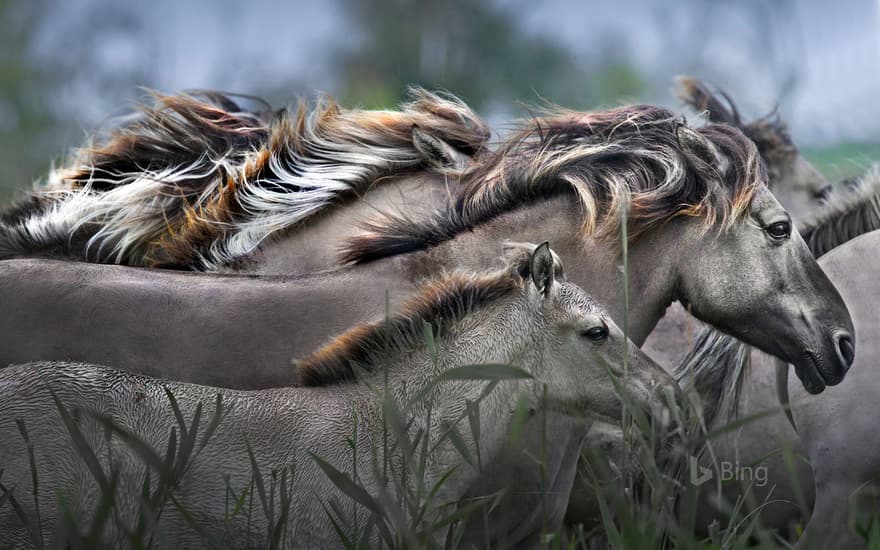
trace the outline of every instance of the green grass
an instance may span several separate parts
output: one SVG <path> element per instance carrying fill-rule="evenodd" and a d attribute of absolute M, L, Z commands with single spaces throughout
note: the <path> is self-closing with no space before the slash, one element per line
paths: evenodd
<path fill-rule="evenodd" d="M 609 457 L 588 445 L 576 482 L 596 495 L 597 521 L 542 534 L 543 547 L 555 549 L 596 548 L 633 549 L 691 548 L 698 549 L 789 548 L 791 542 L 762 527 L 744 500 L 732 503 L 727 521 L 711 527 L 707 533 L 695 534 L 694 518 L 697 504 L 695 487 L 686 481 L 686 458 L 698 452 L 709 434 L 699 426 L 699 399 L 675 400 L 671 394 L 666 396 L 674 427 L 671 431 L 655 424 L 637 407 L 623 399 L 628 425 L 622 427 L 627 469 L 622 473 L 609 467 Z M 342 472 L 319 456 L 310 456 L 339 490 L 339 496 L 317 495 L 338 535 L 340 548 L 431 548 L 451 540 L 448 547 L 455 548 L 467 519 L 491 526 L 498 495 L 470 502 L 440 502 L 436 496 L 446 477 L 430 485 L 425 478 L 425 460 L 442 441 L 451 441 L 460 453 L 460 462 L 450 468 L 479 467 L 487 459 L 463 442 L 477 436 L 481 428 L 476 410 L 501 382 L 524 375 L 510 366 L 464 366 L 436 380 L 468 380 L 485 385 L 481 398 L 467 406 L 456 423 L 446 426 L 440 441 L 429 441 L 424 429 L 414 430 L 415 425 L 430 426 L 433 403 L 419 410 L 428 417 L 417 420 L 411 403 L 395 403 L 378 392 L 388 435 L 385 454 L 402 460 L 395 476 L 386 471 L 386 490 L 374 495 L 361 483 L 360 469 L 371 467 L 354 463 L 351 471 Z M 72 448 L 88 466 L 101 495 L 87 519 L 74 520 L 72 512 L 64 514 L 64 542 L 71 548 L 107 548 L 103 535 L 110 524 L 125 531 L 134 548 L 154 548 L 164 514 L 180 514 L 208 548 L 232 548 L 223 530 L 208 531 L 180 502 L 177 494 L 197 457 L 224 420 L 228 409 L 219 397 L 209 418 L 203 418 L 200 405 L 190 419 L 184 418 L 172 392 L 166 392 L 175 422 L 164 449 L 152 448 L 137 435 L 115 424 L 110 417 L 96 417 L 106 427 L 106 438 L 120 438 L 142 460 L 146 472 L 138 521 L 121 521 L 115 509 L 118 476 L 112 458 L 106 468 L 98 458 L 100 451 L 91 447 L 79 429 L 77 419 L 86 412 L 69 410 L 56 398 L 58 412 L 68 429 Z M 290 532 L 295 523 L 290 511 L 295 464 L 278 467 L 258 464 L 250 452 L 252 475 L 248 487 L 227 487 L 226 530 L 237 518 L 266 517 L 268 530 L 247 535 L 256 547 L 295 548 Z M 39 517 L 25 512 L 24 499 L 36 499 L 39 480 L 25 424 L 20 422 L 20 433 L 29 447 L 33 486 L 11 489 L 0 483 L 0 507 L 11 506 L 20 520 L 29 527 L 31 546 L 44 549 Z M 855 528 L 870 543 L 880 543 L 880 523 L 870 517 Z M 520 438 L 526 418 L 524 400 L 519 401 L 510 438 Z M 341 443 L 356 451 L 357 424 L 350 440 Z M 66 499 L 60 495 L 57 505 L 66 510 Z M 761 420 L 761 415 L 741 422 Z"/>
<path fill-rule="evenodd" d="M 800 153 L 832 182 L 839 181 L 846 178 L 859 176 L 871 165 L 880 161 L 880 143 L 843 143 L 825 148 L 802 148 Z"/>

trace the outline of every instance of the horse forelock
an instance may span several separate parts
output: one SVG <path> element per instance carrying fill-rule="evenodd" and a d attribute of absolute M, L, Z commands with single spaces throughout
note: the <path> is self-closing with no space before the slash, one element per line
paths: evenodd
<path fill-rule="evenodd" d="M 508 270 L 486 275 L 456 273 L 441 277 L 422 286 L 417 294 L 406 301 L 399 313 L 384 320 L 360 325 L 337 337 L 331 342 L 295 364 L 297 386 L 321 386 L 337 384 L 355 379 L 357 367 L 368 372 L 382 362 L 387 364 L 392 354 L 426 348 L 426 326 L 430 326 L 438 342 L 466 316 L 492 305 L 522 289 L 522 279 Z"/>
<path fill-rule="evenodd" d="M 702 217 L 707 225 L 728 227 L 746 213 L 756 192 L 766 181 L 764 167 L 753 143 L 734 127 L 724 124 L 709 124 L 696 130 L 711 142 L 725 160 L 726 171 L 721 175 L 715 167 L 689 160 L 678 141 L 675 129 L 683 123 L 665 108 L 638 105 L 594 113 L 563 112 L 555 116 L 531 120 L 526 127 L 462 174 L 462 184 L 454 189 L 454 203 L 427 221 L 415 222 L 399 216 L 383 214 L 364 225 L 364 232 L 350 240 L 340 259 L 355 263 L 433 246 L 526 203 L 565 193 L 572 193 L 581 208 L 583 237 L 596 236 L 619 242 L 622 208 L 628 208 L 627 229 L 631 240 L 676 216 Z"/>
<path fill-rule="evenodd" d="M 399 111 L 346 110 L 324 95 L 311 109 L 302 100 L 295 110 L 249 112 L 242 109 L 226 94 L 207 92 L 170 96 L 154 94 L 155 105 L 141 105 L 139 114 L 74 154 L 67 165 L 50 173 L 46 187 L 33 193 L 56 207 L 18 209 L 4 217 L 24 248 L 46 246 L 25 228 L 39 222 L 62 230 L 55 240 L 70 238 L 76 231 L 88 229 L 90 250 L 113 250 L 112 262 L 203 268 L 230 263 L 252 252 L 267 236 L 294 226 L 336 201 L 364 190 L 380 178 L 426 167 L 426 160 L 413 144 L 413 126 L 423 128 L 469 155 L 483 151 L 491 133 L 483 121 L 458 98 L 414 88 Z M 86 195 L 102 200 L 76 201 L 79 213 L 56 205 Z M 63 220 L 56 215 L 59 209 L 66 213 Z"/>

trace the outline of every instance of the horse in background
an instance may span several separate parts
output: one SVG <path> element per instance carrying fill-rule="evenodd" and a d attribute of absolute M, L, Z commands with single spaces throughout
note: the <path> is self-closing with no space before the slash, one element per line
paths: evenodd
<path fill-rule="evenodd" d="M 682 101 L 700 113 L 706 113 L 709 121 L 726 123 L 738 128 L 755 143 L 768 171 L 769 187 L 780 202 L 792 215 L 796 221 L 800 221 L 819 209 L 831 196 L 833 189 L 829 181 L 801 155 L 789 132 L 786 124 L 775 110 L 766 116 L 746 121 L 742 117 L 732 98 L 723 90 L 693 77 L 683 76 L 677 79 L 679 87 L 678 94 Z"/>

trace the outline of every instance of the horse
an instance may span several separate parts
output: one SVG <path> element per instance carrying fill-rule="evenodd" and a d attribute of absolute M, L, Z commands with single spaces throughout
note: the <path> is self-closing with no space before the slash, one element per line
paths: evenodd
<path fill-rule="evenodd" d="M 812 468 L 815 505 L 798 546 L 806 548 L 838 546 L 850 548 L 865 547 L 865 541 L 854 530 L 861 529 L 861 536 L 866 537 L 877 517 L 876 482 L 880 469 L 876 430 L 863 404 L 875 402 L 880 394 L 876 361 L 880 354 L 877 345 L 878 330 L 876 306 L 880 288 L 871 262 L 880 248 L 880 235 L 876 230 L 855 238 L 828 252 L 822 265 L 837 284 L 852 307 L 856 329 L 866 338 L 857 359 L 858 375 L 830 395 L 828 400 L 820 402 L 809 398 L 792 385 L 788 386 L 791 399 L 791 411 L 803 448 Z"/>
<path fill-rule="evenodd" d="M 798 229 L 814 256 L 818 258 L 836 246 L 862 234 L 880 228 L 880 170 L 875 166 L 850 183 L 846 191 L 830 195 L 824 205 L 807 218 L 798 222 Z M 670 372 L 682 362 L 694 345 L 696 335 L 704 325 L 690 315 L 681 304 L 672 304 L 641 347 Z"/>
<path fill-rule="evenodd" d="M 713 422 L 711 414 L 706 420 L 711 430 L 753 415 L 761 415 L 760 421 L 747 423 L 730 435 L 712 443 L 713 457 L 702 464 L 721 463 L 759 465 L 766 468 L 768 483 L 758 484 L 725 485 L 723 493 L 729 503 L 747 493 L 763 525 L 785 530 L 788 522 L 803 516 L 809 520 L 800 545 L 809 548 L 833 543 L 853 548 L 860 542 L 849 529 L 860 513 L 848 498 L 871 486 L 877 462 L 864 446 L 874 440 L 873 432 L 858 420 L 862 413 L 854 408 L 872 400 L 879 393 L 872 379 L 874 351 L 862 347 L 854 364 L 861 370 L 856 382 L 847 382 L 821 400 L 812 399 L 788 382 L 787 375 L 778 380 L 771 372 L 776 368 L 788 370 L 775 359 L 717 332 L 707 330 L 701 334 L 676 378 L 686 387 L 689 379 L 695 377 L 702 388 L 716 388 L 712 402 L 723 400 L 729 406 L 708 409 L 721 411 Z M 876 326 L 872 309 L 877 291 L 872 270 L 863 268 L 878 245 L 880 222 L 876 172 L 869 172 L 844 200 L 834 202 L 802 225 L 802 231 L 821 264 L 854 309 L 854 320 L 861 342 L 870 337 Z M 696 520 L 701 528 L 717 517 L 717 503 L 702 508 L 704 513 Z M 777 384 L 785 391 L 784 402 L 791 394 L 791 422 L 781 409 Z M 710 493 L 721 495 L 720 486 L 710 485 Z M 794 458 L 798 456 L 808 457 L 809 464 Z M 845 431 L 838 423 L 848 422 Z"/>
<path fill-rule="evenodd" d="M 315 272 L 338 266 L 335 255 L 344 240 L 356 233 L 358 222 L 378 210 L 417 212 L 419 203 L 438 204 L 446 200 L 449 187 L 459 172 L 488 146 L 489 128 L 468 106 L 454 97 L 411 88 L 408 100 L 396 111 L 345 110 L 329 97 L 321 97 L 312 109 L 301 100 L 295 109 L 246 109 L 239 98 L 215 92 L 196 92 L 174 95 L 154 94 L 153 104 L 142 103 L 137 112 L 74 153 L 22 202 L 0 213 L 0 257 L 43 257 L 138 266 L 217 271 L 292 232 L 302 239 L 295 267 L 282 274 Z"/>
<path fill-rule="evenodd" d="M 277 254 L 286 272 L 312 272 L 338 265 L 334 252 L 372 212 L 388 209 L 409 214 L 430 215 L 424 204 L 441 204 L 474 156 L 487 150 L 490 131 L 484 122 L 460 100 L 412 87 L 409 100 L 397 111 L 342 110 L 330 97 L 322 97 L 311 112 L 301 100 L 296 110 L 275 111 L 260 101 L 260 111 L 244 110 L 238 97 L 207 91 L 170 96 L 154 93 L 154 105 L 140 104 L 139 112 L 71 156 L 63 167 L 51 171 L 46 182 L 26 202 L 0 213 L 0 223 L 6 224 L 7 239 L 0 239 L 0 257 L 21 254 L 136 265 L 217 269 L 252 251 L 265 240 L 264 265 Z M 800 217 L 801 205 L 826 197 L 831 187 L 798 152 L 781 120 L 769 116 L 745 123 L 729 95 L 691 77 L 681 77 L 679 96 L 689 105 L 709 115 L 709 120 L 735 125 L 754 141 L 768 168 L 771 186 L 785 207 Z M 286 255 L 294 238 L 299 252 L 292 267 Z M 231 224 L 239 233 L 223 244 L 221 235 Z M 214 247 L 214 261 L 206 263 L 204 247 Z"/>
<path fill-rule="evenodd" d="M 547 244 L 510 248 L 505 268 L 491 273 L 450 273 L 422 285 L 394 316 L 355 327 L 296 363 L 297 386 L 255 391 L 229 390 L 152 378 L 106 367 L 77 363 L 33 363 L 0 370 L 0 464 L 3 498 L 17 505 L 0 507 L 0 544 L 17 546 L 45 542 L 55 545 L 62 527 L 80 526 L 100 514 L 102 506 L 112 507 L 101 534 L 107 543 L 121 547 L 142 536 L 161 546 L 201 546 L 216 533 L 224 543 L 235 548 L 258 543 L 258 535 L 291 542 L 295 547 L 323 547 L 339 544 L 338 531 L 340 510 L 349 510 L 345 486 L 335 483 L 330 473 L 351 472 L 361 488 L 357 498 L 376 538 L 383 529 L 413 544 L 444 541 L 445 517 L 445 503 L 457 502 L 504 446 L 519 410 L 620 418 L 623 398 L 648 413 L 663 410 L 665 391 L 675 387 L 670 377 L 631 343 L 605 310 L 581 289 L 565 281 L 558 262 Z M 181 449 L 165 490 L 173 505 L 154 516 L 151 528 L 139 529 L 146 499 L 152 499 L 164 472 L 145 459 L 143 448 L 162 449 L 180 428 Z M 229 491 L 240 496 L 260 470 L 282 471 L 279 494 L 260 492 L 266 514 L 229 514 Z M 581 421 L 566 423 L 564 431 L 548 434 L 547 448 L 564 447 L 563 454 L 577 457 L 588 426 Z M 420 510 L 400 520 L 401 507 L 414 482 L 433 492 Z M 404 444 L 431 448 L 421 467 L 422 479 L 407 482 L 405 468 L 419 462 L 405 455 Z M 569 460 L 568 471 L 559 472 L 556 499 L 565 502 L 576 460 Z M 473 365 L 508 365 L 508 375 L 481 380 Z M 411 415 L 395 433 L 385 411 L 393 406 Z M 196 446 L 198 418 L 214 418 Z M 391 445 L 382 447 L 384 429 L 391 432 Z M 271 510 L 288 520 L 276 523 Z M 465 431 L 465 417 L 474 429 Z"/>
<path fill-rule="evenodd" d="M 568 271 L 572 281 L 585 286 L 621 322 L 629 302 L 640 306 L 628 312 L 628 336 L 641 345 L 668 305 L 677 299 L 689 305 L 696 316 L 796 365 L 799 376 L 816 392 L 841 380 L 850 361 L 851 327 L 844 305 L 792 227 L 791 220 L 766 188 L 766 176 L 754 146 L 740 131 L 720 123 L 692 129 L 664 109 L 642 105 L 591 113 L 558 111 L 530 121 L 494 151 L 483 150 L 471 157 L 454 185 L 444 186 L 448 203 L 425 216 L 387 210 L 377 211 L 355 236 L 344 240 L 342 262 L 353 264 L 394 264 L 368 292 L 380 283 L 388 289 L 410 289 L 422 276 L 449 268 L 480 269 L 494 260 L 488 251 L 505 240 L 534 241 L 549 230 L 560 253 L 573 259 Z M 0 249 L 18 251 L 7 256 L 28 255 L 41 247 L 55 221 L 91 219 L 90 226 L 92 246 L 120 251 L 153 247 L 145 257 L 178 257 L 175 267 L 214 266 L 236 262 L 239 269 L 256 274 L 293 274 L 310 267 L 311 253 L 297 241 L 310 233 L 298 230 L 296 239 L 282 239 L 257 250 L 231 243 L 264 241 L 311 200 L 308 192 L 290 191 L 276 178 L 232 177 L 225 196 L 199 210 L 239 213 L 221 223 L 213 215 L 187 214 L 193 229 L 175 229 L 146 243 L 140 241 L 141 232 L 126 233 L 116 218 L 85 215 L 77 200 L 113 205 L 92 196 L 88 182 L 0 230 Z M 287 174 L 306 169 L 310 157 L 297 157 L 289 146 L 291 167 L 263 148 L 249 156 L 239 173 L 254 174 L 247 166 L 288 166 Z M 329 147 L 308 147 L 311 126 L 304 123 L 281 133 L 307 152 Z M 243 206 L 265 186 L 283 196 L 261 204 L 271 204 L 271 212 Z M 437 137 L 419 162 L 437 152 L 456 149 Z M 618 270 L 625 240 L 628 265 L 626 291 Z M 113 186 L 111 192 L 133 193 L 130 183 Z M 77 233 L 67 230 L 54 234 L 66 243 Z M 401 147 L 414 152 L 412 131 Z M 326 170 L 336 175 L 347 168 L 331 164 Z M 328 202 L 321 198 L 309 212 L 320 211 Z M 103 172 L 86 164 L 81 173 Z"/>
<path fill-rule="evenodd" d="M 737 127 L 755 143 L 766 165 L 771 189 L 778 200 L 796 220 L 804 219 L 819 210 L 831 197 L 833 188 L 829 181 L 801 155 L 790 135 L 787 126 L 775 110 L 771 114 L 749 121 L 743 120 L 735 103 L 725 91 L 692 77 L 684 76 L 678 78 L 678 94 L 682 101 L 701 113 L 707 113 L 709 121 L 726 123 Z"/>

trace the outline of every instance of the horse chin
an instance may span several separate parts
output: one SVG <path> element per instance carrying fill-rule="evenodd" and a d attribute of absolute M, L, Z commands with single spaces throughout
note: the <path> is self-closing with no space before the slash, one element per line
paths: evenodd
<path fill-rule="evenodd" d="M 795 365 L 795 372 L 797 376 L 801 381 L 804 388 L 809 394 L 816 395 L 822 393 L 825 389 L 827 385 L 826 381 L 821 374 L 814 358 L 808 353 L 803 359 Z"/>

